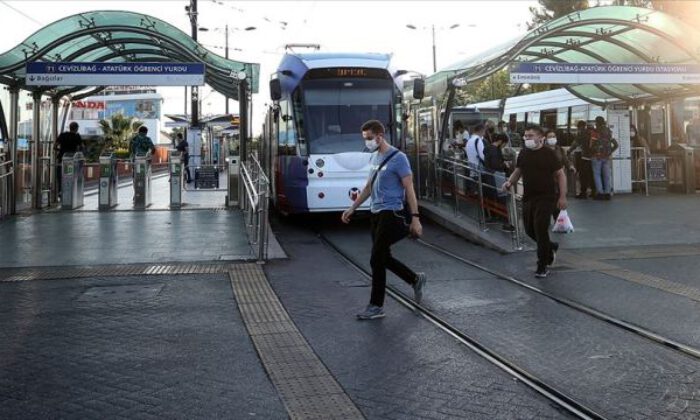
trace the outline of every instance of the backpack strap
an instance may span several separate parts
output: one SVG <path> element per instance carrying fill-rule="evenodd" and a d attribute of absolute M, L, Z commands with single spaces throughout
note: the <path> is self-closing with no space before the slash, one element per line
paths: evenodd
<path fill-rule="evenodd" d="M 377 169 L 373 176 L 371 181 L 370 184 L 370 190 L 373 186 L 373 182 L 374 183 L 378 175 L 381 170 L 389 160 L 395 156 L 399 151 L 398 149 L 394 151 L 386 158 L 384 160 Z"/>

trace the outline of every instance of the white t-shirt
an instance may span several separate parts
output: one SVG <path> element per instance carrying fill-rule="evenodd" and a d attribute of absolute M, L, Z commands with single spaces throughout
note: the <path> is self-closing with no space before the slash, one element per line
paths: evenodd
<path fill-rule="evenodd" d="M 469 161 L 474 167 L 478 167 L 484 160 L 484 142 L 483 138 L 474 134 L 468 139 L 466 149 L 468 163 Z"/>

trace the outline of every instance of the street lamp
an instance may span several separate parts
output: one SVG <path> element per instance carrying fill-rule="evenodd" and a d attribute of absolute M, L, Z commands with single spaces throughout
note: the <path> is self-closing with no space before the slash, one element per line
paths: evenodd
<path fill-rule="evenodd" d="M 436 53 L 436 48 L 435 35 L 436 29 L 435 24 L 431 24 L 430 28 L 432 36 L 432 44 L 433 66 L 433 72 L 437 72 Z M 460 26 L 460 24 L 456 23 L 448 27 L 438 27 L 437 30 L 451 30 L 456 28 Z M 406 27 L 413 30 L 424 29 L 428 29 L 428 27 L 418 27 L 412 24 L 407 24 Z M 476 25 L 470 23 L 469 27 L 475 27 Z"/>
<path fill-rule="evenodd" d="M 229 57 L 229 26 L 227 23 L 224 28 L 214 27 L 210 30 L 216 31 L 225 31 L 225 58 L 228 59 Z M 235 27 L 230 29 L 235 31 L 239 31 L 241 30 L 249 32 L 258 29 L 254 26 L 249 26 L 242 29 Z M 229 112 L 229 97 L 225 95 L 225 113 L 228 114 Z M 204 32 L 209 32 L 210 29 L 206 27 L 198 27 L 199 31 Z M 240 51 L 237 47 L 233 49 Z"/>

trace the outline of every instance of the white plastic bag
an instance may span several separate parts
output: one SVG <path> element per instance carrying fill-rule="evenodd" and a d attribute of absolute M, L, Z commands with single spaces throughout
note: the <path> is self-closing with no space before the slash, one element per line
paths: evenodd
<path fill-rule="evenodd" d="M 574 232 L 574 228 L 569 216 L 567 210 L 561 210 L 554 225 L 552 229 L 553 232 L 564 233 L 569 233 Z"/>

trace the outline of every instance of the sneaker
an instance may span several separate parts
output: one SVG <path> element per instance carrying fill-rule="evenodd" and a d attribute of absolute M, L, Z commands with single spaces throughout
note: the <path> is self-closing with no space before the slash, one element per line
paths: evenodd
<path fill-rule="evenodd" d="M 385 314 L 382 307 L 374 305 L 369 304 L 363 312 L 357 314 L 357 320 L 371 320 L 383 318 Z"/>
<path fill-rule="evenodd" d="M 510 224 L 507 223 L 502 225 L 501 230 L 505 232 L 513 232 L 515 231 L 515 227 L 511 224 Z"/>
<path fill-rule="evenodd" d="M 417 277 L 416 281 L 413 285 L 414 295 L 414 300 L 417 304 L 421 303 L 423 295 L 423 290 L 427 281 L 427 277 L 425 273 L 417 273 Z"/>
<path fill-rule="evenodd" d="M 611 200 L 611 194 L 604 194 L 604 200 L 608 200 L 607 201 Z"/>
<path fill-rule="evenodd" d="M 555 242 L 552 242 L 551 247 L 551 255 L 550 262 L 548 265 L 552 266 L 556 262 L 556 258 L 559 247 L 559 244 Z"/>
<path fill-rule="evenodd" d="M 535 277 L 540 278 L 545 278 L 548 276 L 549 272 L 545 265 L 542 265 L 538 264 L 538 267 L 535 273 Z"/>
<path fill-rule="evenodd" d="M 581 193 L 577 195 L 574 197 L 577 199 L 586 199 L 588 198 L 587 194 L 583 193 Z"/>
<path fill-rule="evenodd" d="M 605 200 L 605 198 L 604 194 L 596 194 L 593 199 L 595 200 L 602 201 L 600 200 Z"/>

